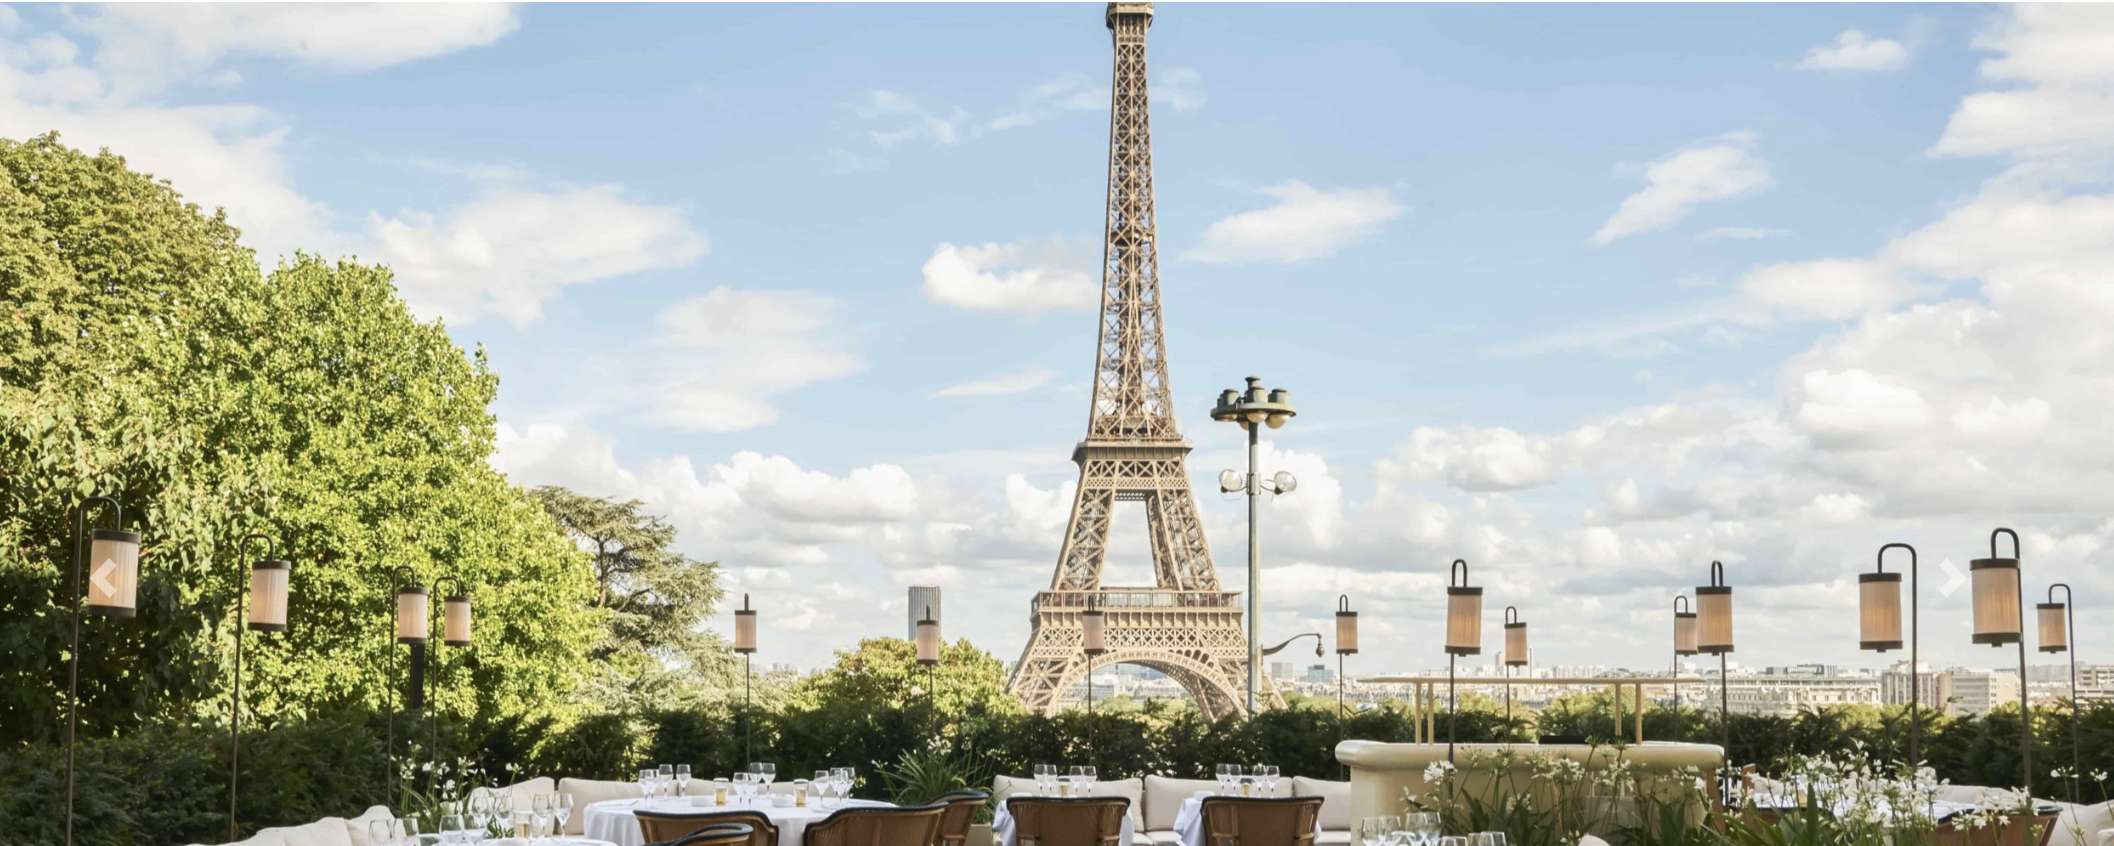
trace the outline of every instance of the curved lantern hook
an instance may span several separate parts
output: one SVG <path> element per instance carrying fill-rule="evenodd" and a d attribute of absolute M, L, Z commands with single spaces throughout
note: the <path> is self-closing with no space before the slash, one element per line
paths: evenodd
<path fill-rule="evenodd" d="M 1339 595 L 1339 602 L 1338 613 L 1348 613 L 1350 608 L 1347 594 Z"/>
<path fill-rule="evenodd" d="M 1884 573 L 1884 561 L 1886 552 L 1890 549 L 1900 548 L 1907 551 L 1910 557 L 1911 566 L 1913 570 L 1917 565 L 1917 553 L 1914 547 L 1906 543 L 1894 542 L 1881 546 L 1876 554 L 1875 564 L 1877 572 Z"/>
<path fill-rule="evenodd" d="M 1711 582 L 1709 586 L 1714 587 L 1724 587 L 1724 571 L 1722 562 L 1713 559 L 1710 566 L 1711 570 Z"/>
<path fill-rule="evenodd" d="M 2063 603 L 2059 603 L 2066 607 L 2072 600 L 2071 587 L 2065 583 L 2059 582 L 2050 585 L 2047 594 L 2047 600 L 2049 604 L 2057 604 L 2054 599 L 2055 589 L 2059 587 L 2063 589 L 2064 597 Z"/>
<path fill-rule="evenodd" d="M 1677 614 L 1682 613 L 1687 613 L 1691 607 L 1688 595 L 1683 594 L 1674 596 L 1674 609 Z"/>
<path fill-rule="evenodd" d="M 2012 559 L 2016 559 L 2020 557 L 2021 550 L 2019 538 L 2016 532 L 2011 529 L 2001 527 L 1992 531 L 1990 538 L 1991 559 L 2002 557 L 1997 554 L 1997 539 L 1999 535 L 2009 535 L 2012 541 L 2013 551 Z"/>
<path fill-rule="evenodd" d="M 1468 566 L 1464 559 L 1455 559 L 1452 563 L 1449 574 L 1449 587 L 1468 587 Z M 1457 585 L 1453 579 L 1456 574 L 1460 578 Z"/>
<path fill-rule="evenodd" d="M 1519 622 L 1519 616 L 1516 607 L 1508 605 L 1505 609 L 1504 614 L 1504 622 L 1507 624 L 1515 624 Z"/>

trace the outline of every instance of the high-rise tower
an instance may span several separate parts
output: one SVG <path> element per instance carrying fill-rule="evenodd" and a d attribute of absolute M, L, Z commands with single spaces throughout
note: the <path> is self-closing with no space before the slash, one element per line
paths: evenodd
<path fill-rule="evenodd" d="M 1154 668 L 1179 681 L 1209 718 L 1244 710 L 1248 653 L 1237 593 L 1221 590 L 1190 487 L 1185 458 L 1191 447 L 1177 430 L 1167 372 L 1159 280 L 1147 87 L 1146 34 L 1154 16 L 1151 3 L 1118 2 L 1107 5 L 1106 23 L 1113 36 L 1114 56 L 1102 293 L 1093 392 L 1087 435 L 1072 454 L 1082 473 L 1053 581 L 1031 604 L 1033 631 L 1008 688 L 1034 711 L 1049 712 L 1062 692 L 1085 676 L 1081 615 L 1091 604 L 1105 613 L 1107 651 L 1095 664 L 1132 663 Z M 1102 584 L 1111 515 L 1119 502 L 1142 502 L 1156 581 L 1151 587 L 1109 587 Z M 1281 705 L 1281 699 L 1266 678 L 1262 695 L 1265 706 Z"/>

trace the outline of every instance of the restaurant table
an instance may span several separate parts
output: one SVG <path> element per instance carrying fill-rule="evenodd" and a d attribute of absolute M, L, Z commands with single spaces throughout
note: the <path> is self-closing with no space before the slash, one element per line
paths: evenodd
<path fill-rule="evenodd" d="M 771 797 L 759 796 L 751 804 L 712 805 L 707 797 L 608 800 L 591 804 L 583 811 L 583 831 L 587 837 L 607 841 L 614 846 L 644 846 L 643 832 L 634 812 L 641 807 L 658 812 L 697 814 L 720 812 L 750 811 L 762 813 L 778 828 L 778 846 L 800 846 L 805 827 L 844 807 L 893 807 L 889 803 L 857 799 L 833 802 L 826 808 L 812 801 L 806 806 L 775 805 Z M 779 798 L 790 800 L 791 796 L 780 794 Z"/>
<path fill-rule="evenodd" d="M 1204 799 L 1215 794 L 1207 792 L 1199 792 L 1186 799 L 1177 814 L 1174 824 L 1174 829 L 1184 846 L 1206 846 L 1206 831 L 1200 805 Z M 1315 825 L 1315 833 L 1318 838 L 1322 831 L 1318 815 Z"/>
<path fill-rule="evenodd" d="M 1005 804 L 1001 803 L 996 808 L 992 823 L 994 842 L 999 846 L 1018 846 L 1015 825 Z M 1125 846 L 1133 843 L 1134 827 L 1131 813 L 1124 813 L 1121 817 L 1119 838 L 1116 842 Z"/>

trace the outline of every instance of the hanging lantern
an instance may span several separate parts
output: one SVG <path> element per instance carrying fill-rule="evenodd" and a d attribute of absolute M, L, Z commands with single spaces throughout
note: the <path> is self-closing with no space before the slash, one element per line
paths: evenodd
<path fill-rule="evenodd" d="M 286 631 L 289 593 L 290 562 L 284 560 L 264 559 L 254 563 L 251 571 L 248 622 L 250 630 L 265 632 Z"/>
<path fill-rule="evenodd" d="M 1356 654 L 1358 650 L 1358 614 L 1350 610 L 1347 595 L 1339 595 L 1339 608 L 1335 616 L 1336 652 L 1340 655 Z"/>
<path fill-rule="evenodd" d="M 1505 611 L 1504 633 L 1505 639 L 1504 664 L 1508 666 L 1526 666 L 1529 662 L 1529 652 L 1527 632 L 1527 624 L 1519 620 L 1517 609 L 1508 605 Z"/>
<path fill-rule="evenodd" d="M 940 642 L 940 627 L 938 622 L 932 618 L 930 607 L 927 606 L 924 617 L 916 623 L 916 660 L 920 665 L 931 666 L 939 662 Z"/>
<path fill-rule="evenodd" d="M 1445 651 L 1452 655 L 1474 655 L 1480 653 L 1480 633 L 1482 588 L 1468 585 L 1468 568 L 1465 560 L 1456 559 L 1451 566 L 1447 591 L 1447 617 Z"/>
<path fill-rule="evenodd" d="M 2017 534 L 2008 528 L 1998 528 L 1991 533 L 1991 557 L 1971 560 L 1973 643 L 1997 646 L 2018 643 L 2022 636 L 2022 620 L 2019 547 Z M 1997 556 L 1997 537 L 2001 534 L 2009 534 L 2013 542 L 2013 557 L 2005 558 Z"/>
<path fill-rule="evenodd" d="M 2048 602 L 2037 604 L 2038 627 L 2039 631 L 2038 651 L 2049 653 L 2061 653 L 2068 649 L 2067 628 L 2068 616 L 2066 603 L 2053 601 L 2054 586 L 2050 586 Z"/>
<path fill-rule="evenodd" d="M 1098 656 L 1107 652 L 1105 614 L 1098 607 L 1090 595 L 1088 607 L 1081 613 L 1082 641 L 1083 650 L 1087 656 Z"/>
<path fill-rule="evenodd" d="M 128 618 L 135 616 L 140 534 L 127 531 L 99 529 L 92 532 L 88 571 L 87 607 L 90 611 L 107 616 Z"/>
<path fill-rule="evenodd" d="M 429 597 L 426 589 L 420 585 L 408 584 L 399 588 L 396 594 L 397 603 L 396 618 L 396 641 L 403 644 L 424 643 L 429 637 Z"/>
<path fill-rule="evenodd" d="M 745 593 L 743 597 L 743 607 L 735 611 L 735 626 L 733 651 L 742 654 L 751 654 L 757 651 L 757 611 L 750 607 L 749 595 Z"/>
<path fill-rule="evenodd" d="M 1696 587 L 1695 592 L 1698 611 L 1697 628 L 1697 651 L 1707 654 L 1719 655 L 1734 652 L 1733 603 L 1732 588 L 1724 583 L 1723 566 L 1720 561 L 1711 561 L 1711 585 Z"/>
<path fill-rule="evenodd" d="M 468 646 L 471 642 L 472 620 L 472 604 L 462 585 L 458 582 L 454 591 L 444 599 L 443 622 L 443 639 L 445 644 L 456 647 Z"/>
<path fill-rule="evenodd" d="M 1685 610 L 1690 607 L 1688 597 L 1684 595 L 1677 595 L 1675 599 L 1674 630 L 1674 651 L 1677 656 L 1689 656 L 1698 654 L 1697 614 L 1691 610 Z"/>
<path fill-rule="evenodd" d="M 1884 553 L 1889 548 L 1904 544 L 1891 544 L 1882 547 L 1875 561 L 1875 571 L 1859 574 L 1860 649 L 1882 652 L 1903 647 L 1902 578 L 1900 572 L 1884 572 Z"/>

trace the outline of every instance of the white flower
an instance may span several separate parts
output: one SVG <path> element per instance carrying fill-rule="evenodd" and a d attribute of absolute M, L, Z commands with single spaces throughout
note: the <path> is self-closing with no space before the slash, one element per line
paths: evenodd
<path fill-rule="evenodd" d="M 1424 781 L 1428 784 L 1437 783 L 1443 781 L 1451 776 L 1455 769 L 1452 763 L 1444 761 L 1435 761 L 1426 766 L 1424 773 Z"/>

